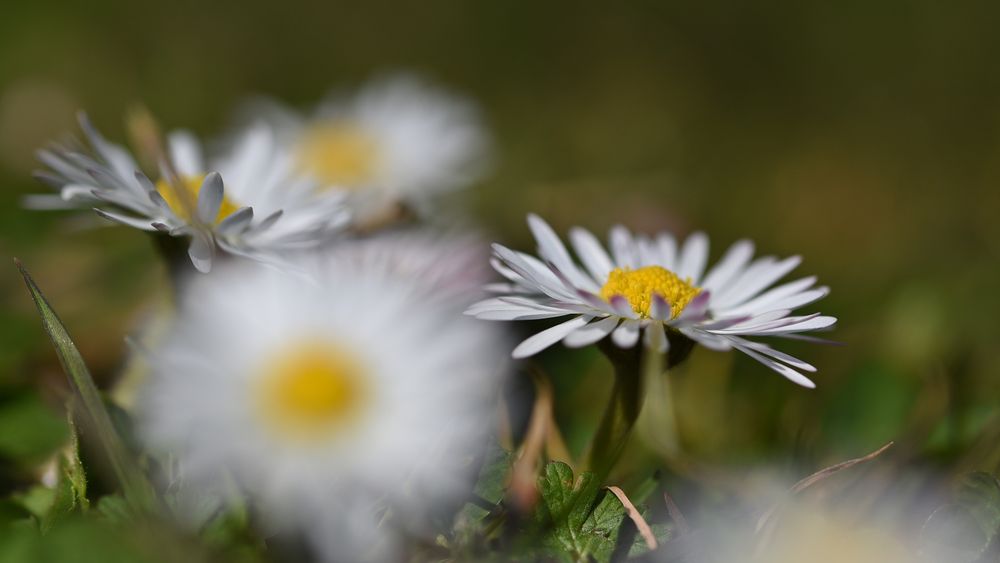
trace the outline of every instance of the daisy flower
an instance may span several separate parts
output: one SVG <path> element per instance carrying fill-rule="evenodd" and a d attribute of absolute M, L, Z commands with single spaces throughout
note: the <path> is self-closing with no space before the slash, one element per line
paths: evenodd
<path fill-rule="evenodd" d="M 262 124 L 249 129 L 224 153 L 206 161 L 200 144 L 189 132 L 177 131 L 167 137 L 167 155 L 161 159 L 159 176 L 155 182 L 139 170 L 135 157 L 125 148 L 109 142 L 81 115 L 80 124 L 91 149 L 54 145 L 38 152 L 39 159 L 49 168 L 37 176 L 60 192 L 55 196 L 34 196 L 27 201 L 28 207 L 43 208 L 93 207 L 101 217 L 138 229 L 190 238 L 189 257 L 198 271 L 209 272 L 216 247 L 231 254 L 272 262 L 285 250 L 320 244 L 337 234 L 349 220 L 341 193 L 324 191 L 313 181 L 295 174 L 294 158 L 281 150 L 272 131 Z"/>
<path fill-rule="evenodd" d="M 801 333 L 831 328 L 837 319 L 819 314 L 793 315 L 792 311 L 828 295 L 829 288 L 815 285 L 817 279 L 811 276 L 771 287 L 801 263 L 798 255 L 783 259 L 767 256 L 753 260 L 754 244 L 744 239 L 732 245 L 718 263 L 706 271 L 709 242 L 704 233 L 695 233 L 679 245 L 672 235 L 663 232 L 654 237 L 634 236 L 622 225 L 610 230 L 610 255 L 592 233 L 578 227 L 570 230 L 570 241 L 583 267 L 578 266 L 558 236 L 543 219 L 529 214 L 528 224 L 538 244 L 538 258 L 494 244 L 494 268 L 510 282 L 489 287 L 502 295 L 481 302 L 468 309 L 467 313 L 487 320 L 519 320 L 573 317 L 523 341 L 513 352 L 515 359 L 530 356 L 560 341 L 571 347 L 587 346 L 608 336 L 620 348 L 633 348 L 642 336 L 645 346 L 665 353 L 671 342 L 666 336 L 682 335 L 713 350 L 737 349 L 801 386 L 815 387 L 800 371 L 815 372 L 814 366 L 747 337 L 778 337 L 817 340 Z"/>
<path fill-rule="evenodd" d="M 196 276 L 189 285 L 178 317 L 163 344 L 148 352 L 151 373 L 137 405 L 141 434 L 154 451 L 169 452 L 178 458 L 184 482 L 203 492 L 223 488 L 223 472 L 231 475 L 273 528 L 307 536 L 324 559 L 346 561 L 390 558 L 392 543 L 404 533 L 425 533 L 429 512 L 461 501 L 468 492 L 470 458 L 480 447 L 489 424 L 492 396 L 499 384 L 497 367 L 505 355 L 492 330 L 463 316 L 458 309 L 425 299 L 427 290 L 418 279 L 387 275 L 377 268 L 348 271 L 332 267 L 308 280 L 247 262 L 226 264 L 210 276 Z"/>
<path fill-rule="evenodd" d="M 353 95 L 333 94 L 306 117 L 272 102 L 252 103 L 250 114 L 257 118 L 262 115 L 280 131 L 297 159 L 300 170 L 327 184 L 350 190 L 356 195 L 355 201 L 368 216 L 393 204 L 404 204 L 422 211 L 435 195 L 470 185 L 482 175 L 489 150 L 490 142 L 477 108 L 468 100 L 430 85 L 412 75 L 400 74 L 375 80 Z"/>

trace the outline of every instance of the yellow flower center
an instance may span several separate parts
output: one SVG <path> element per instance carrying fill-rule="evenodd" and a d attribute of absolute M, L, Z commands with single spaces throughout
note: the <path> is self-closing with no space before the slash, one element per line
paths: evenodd
<path fill-rule="evenodd" d="M 298 438 L 321 438 L 341 429 L 356 419 L 369 401 L 370 393 L 365 369 L 349 351 L 321 342 L 305 342 L 286 349 L 264 365 L 264 371 L 259 383 L 258 394 L 260 414 L 269 427 L 286 436 Z"/>
<path fill-rule="evenodd" d="M 305 132 L 300 142 L 298 155 L 300 166 L 326 184 L 346 188 L 358 187 L 373 178 L 378 158 L 376 142 L 359 127 L 343 121 L 330 121 L 314 126 Z"/>
<path fill-rule="evenodd" d="M 175 186 L 164 179 L 158 180 L 155 186 L 157 190 L 177 216 L 185 221 L 191 221 L 196 209 L 198 197 L 205 175 L 197 175 L 195 176 L 185 176 L 180 179 L 179 186 Z M 224 196 L 220 209 L 214 221 L 216 225 L 239 208 Z"/>
<path fill-rule="evenodd" d="M 659 266 L 647 266 L 635 270 L 616 268 L 609 273 L 608 280 L 601 289 L 600 296 L 609 302 L 613 296 L 620 295 L 626 298 L 634 310 L 643 318 L 649 318 L 653 294 L 659 294 L 671 307 L 671 318 L 676 318 L 688 304 L 701 290 L 691 284 L 690 279 L 683 280 L 671 271 Z"/>

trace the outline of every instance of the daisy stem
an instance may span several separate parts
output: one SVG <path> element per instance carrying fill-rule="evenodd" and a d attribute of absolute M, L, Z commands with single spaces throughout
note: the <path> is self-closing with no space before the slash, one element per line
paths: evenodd
<path fill-rule="evenodd" d="M 615 377 L 610 397 L 589 451 L 588 467 L 602 478 L 608 475 L 623 452 L 625 444 L 638 417 L 643 403 L 642 359 L 643 347 L 638 345 L 630 349 L 621 349 L 606 339 L 597 345 L 614 366 Z"/>

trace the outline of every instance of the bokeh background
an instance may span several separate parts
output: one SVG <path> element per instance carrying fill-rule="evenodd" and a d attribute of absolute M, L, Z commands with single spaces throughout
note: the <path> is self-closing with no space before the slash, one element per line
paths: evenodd
<path fill-rule="evenodd" d="M 931 469 L 995 469 L 1000 458 L 1000 345 L 1000 63 L 999 4 L 986 2 L 903 1 L 814 3 L 782 0 L 755 5 L 739 2 L 480 2 L 429 0 L 418 2 L 97 2 L 16 2 L 5 7 L 0 23 L 0 254 L 23 258 L 73 334 L 97 378 L 111 384 L 122 363 L 123 339 L 149 310 L 163 286 L 163 270 L 147 238 L 124 228 L 87 229 L 78 214 L 26 211 L 18 204 L 21 196 L 45 189 L 30 177 L 36 147 L 75 129 L 74 112 L 84 108 L 110 138 L 124 139 L 123 113 L 136 102 L 146 104 L 167 128 L 183 126 L 211 136 L 225 129 L 234 106 L 251 94 L 269 94 L 305 108 L 334 86 L 352 87 L 386 70 L 409 69 L 478 100 L 496 137 L 497 160 L 489 179 L 456 197 L 488 237 L 522 249 L 532 248 L 524 217 L 529 210 L 545 216 L 561 233 L 574 224 L 602 232 L 618 221 L 638 230 L 707 231 L 716 257 L 738 238 L 752 237 L 761 253 L 805 256 L 798 274 L 817 274 L 834 292 L 817 307 L 842 319 L 833 337 L 847 344 L 841 348 L 789 343 L 787 349 L 819 366 L 816 391 L 799 388 L 745 357 L 702 350 L 672 376 L 684 454 L 724 468 L 769 463 L 799 475 L 897 439 L 896 459 Z M 0 457 L 7 458 L 5 488 L 23 480 L 32 459 L 60 439 L 61 422 L 44 405 L 58 402 L 62 374 L 13 265 L 0 269 Z M 596 425 L 610 381 L 610 370 L 598 353 L 552 350 L 537 360 L 556 386 L 556 413 L 572 451 L 580 451 Z"/>

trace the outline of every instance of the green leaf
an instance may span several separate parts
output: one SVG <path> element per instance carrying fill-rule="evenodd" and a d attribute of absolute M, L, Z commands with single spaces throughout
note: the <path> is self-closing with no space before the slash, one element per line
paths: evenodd
<path fill-rule="evenodd" d="M 84 469 L 79 456 L 79 443 L 73 431 L 71 443 L 61 454 L 58 461 L 58 481 L 55 488 L 52 503 L 41 521 L 41 528 L 43 532 L 47 531 L 57 522 L 76 512 L 86 510 L 89 506 L 89 501 L 87 497 L 87 481 Z"/>
<path fill-rule="evenodd" d="M 952 503 L 943 506 L 934 511 L 925 523 L 922 536 L 923 551 L 936 557 L 958 563 L 968 563 L 996 560 L 989 555 L 996 552 L 1000 529 L 1000 482 L 992 474 L 977 472 L 966 476 L 955 490 Z"/>
<path fill-rule="evenodd" d="M 473 491 L 483 499 L 494 504 L 499 503 L 503 498 L 506 491 L 508 476 L 511 470 L 514 457 L 512 453 L 502 448 L 494 442 L 490 445 Z"/>
<path fill-rule="evenodd" d="M 75 395 L 81 404 L 84 415 L 82 419 L 93 432 L 121 486 L 126 498 L 138 509 L 151 509 L 155 503 L 153 489 L 125 448 L 121 438 L 114 427 L 97 388 L 79 352 L 62 323 L 20 261 L 15 259 L 15 263 L 20 271 L 41 318 L 44 327 L 52 342 Z"/>
<path fill-rule="evenodd" d="M 574 479 L 572 468 L 561 462 L 551 462 L 545 468 L 539 479 L 539 489 L 541 496 L 538 518 L 551 526 L 543 542 L 560 557 L 570 561 L 609 561 L 614 549 L 620 527 L 625 516 L 625 509 L 614 495 L 606 493 L 601 496 L 600 482 L 593 473 L 586 472 Z"/>

